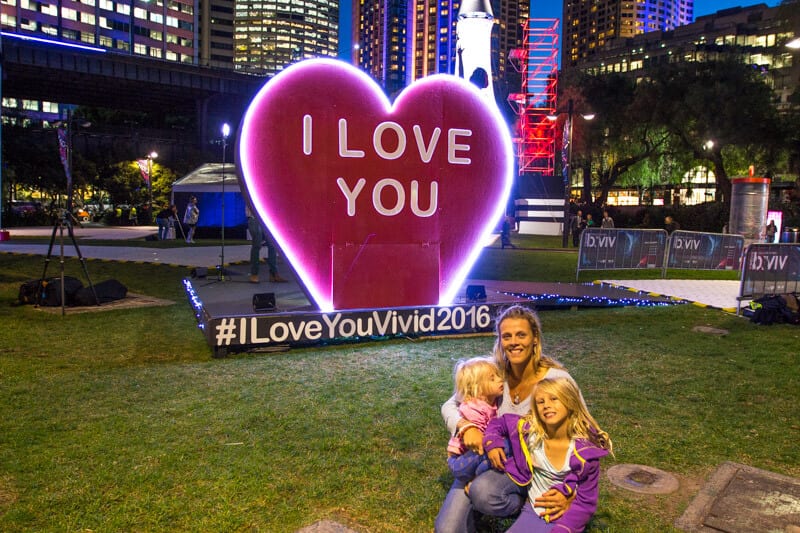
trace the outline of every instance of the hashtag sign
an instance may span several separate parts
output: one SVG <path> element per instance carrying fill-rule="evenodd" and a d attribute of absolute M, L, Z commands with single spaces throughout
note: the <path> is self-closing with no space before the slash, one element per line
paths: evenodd
<path fill-rule="evenodd" d="M 223 319 L 216 327 L 216 346 L 229 346 L 232 340 L 236 338 L 236 324 L 235 319 L 232 318 L 228 319 Z"/>

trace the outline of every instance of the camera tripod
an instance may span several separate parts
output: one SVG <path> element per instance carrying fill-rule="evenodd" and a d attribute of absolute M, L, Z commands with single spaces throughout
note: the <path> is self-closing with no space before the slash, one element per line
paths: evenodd
<path fill-rule="evenodd" d="M 66 229 L 82 266 L 84 273 L 97 305 L 101 305 L 90 278 L 85 259 L 80 250 L 74 235 L 73 224 L 74 216 L 66 209 L 62 209 L 54 223 L 42 274 L 37 291 L 40 295 L 45 285 L 46 275 L 57 233 L 59 233 L 60 239 L 60 288 L 61 314 L 65 316 L 65 279 L 64 266 L 65 262 L 64 249 L 64 230 Z"/>

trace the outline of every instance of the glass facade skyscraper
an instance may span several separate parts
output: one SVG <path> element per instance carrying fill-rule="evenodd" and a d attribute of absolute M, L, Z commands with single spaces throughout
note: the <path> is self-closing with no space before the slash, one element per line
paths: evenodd
<path fill-rule="evenodd" d="M 353 38 L 357 48 L 354 54 L 354 62 L 372 76 L 390 95 L 394 95 L 417 79 L 436 73 L 455 74 L 456 40 L 456 26 L 461 0 L 355 0 Z M 529 17 L 529 5 L 525 2 L 516 2 L 512 0 L 491 0 L 495 24 L 491 40 L 494 82 L 500 96 L 519 90 L 519 75 L 507 62 L 509 51 L 522 45 L 522 25 Z"/>
<path fill-rule="evenodd" d="M 693 21 L 693 0 L 565 0 L 563 4 L 561 59 L 562 68 L 569 68 L 599 53 L 611 39 L 624 39 L 648 32 L 672 30 Z"/>
<path fill-rule="evenodd" d="M 12 33 L 47 38 L 54 40 L 96 46 L 124 53 L 184 63 L 196 63 L 196 46 L 197 34 L 195 4 L 194 0 L 126 0 L 121 2 L 112 0 L 3 0 L 0 4 L 0 22 L 3 30 Z"/>
<path fill-rule="evenodd" d="M 234 69 L 244 72 L 263 75 L 274 75 L 292 63 L 302 59 L 327 56 L 336 57 L 338 53 L 339 9 L 339 0 L 236 0 L 234 10 Z"/>

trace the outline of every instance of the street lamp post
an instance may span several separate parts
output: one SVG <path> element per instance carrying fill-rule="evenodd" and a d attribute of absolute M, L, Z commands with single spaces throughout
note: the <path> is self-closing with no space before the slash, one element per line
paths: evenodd
<path fill-rule="evenodd" d="M 152 186 L 153 176 L 152 169 L 153 163 L 153 159 L 157 158 L 158 156 L 157 152 L 153 151 L 147 155 L 148 165 L 148 189 L 149 205 L 147 225 L 152 224 L 153 200 Z"/>
<path fill-rule="evenodd" d="M 563 211 L 562 247 L 568 247 L 569 223 L 569 206 L 572 171 L 573 126 L 574 104 L 573 99 L 569 99 L 567 103 L 567 121 L 565 125 L 566 131 L 566 161 L 562 160 L 562 173 L 564 189 Z M 564 111 L 553 115 L 548 115 L 548 119 L 552 121 L 556 120 L 560 114 L 564 114 Z M 581 117 L 585 120 L 592 120 L 595 114 L 582 114 Z"/>
<path fill-rule="evenodd" d="M 222 138 L 222 189 L 221 212 L 221 242 L 220 265 L 218 271 L 218 281 L 224 281 L 225 277 L 224 273 L 225 263 L 224 255 L 225 249 L 225 173 L 226 157 L 227 139 L 230 134 L 230 126 L 228 123 L 224 123 L 221 128 Z"/>
<path fill-rule="evenodd" d="M 568 103 L 567 117 L 568 139 L 566 168 L 562 168 L 564 187 L 563 225 L 562 238 L 562 247 L 566 248 L 568 245 L 568 236 L 569 230 L 568 226 L 569 218 L 569 205 L 571 180 L 573 137 L 573 117 L 574 107 L 573 100 L 569 98 Z"/>

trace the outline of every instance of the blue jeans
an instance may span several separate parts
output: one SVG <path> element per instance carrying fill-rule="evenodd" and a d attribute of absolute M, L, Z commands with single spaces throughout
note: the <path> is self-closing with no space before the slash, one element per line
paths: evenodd
<path fill-rule="evenodd" d="M 437 516 L 434 527 L 435 533 L 469 533 L 475 531 L 473 510 L 488 515 L 500 517 L 512 516 L 518 512 L 527 498 L 528 487 L 521 487 L 516 484 L 504 473 L 492 469 L 476 477 L 471 483 L 469 497 L 464 490 L 464 483 L 458 480 L 453 483 Z"/>
<path fill-rule="evenodd" d="M 265 234 L 260 222 L 253 217 L 248 217 L 248 228 L 251 238 L 250 263 L 250 274 L 258 276 L 259 272 L 261 247 L 264 242 Z M 277 275 L 277 257 L 276 248 L 268 237 L 265 242 L 267 249 L 267 263 L 270 275 Z"/>
<path fill-rule="evenodd" d="M 156 220 L 158 228 L 158 236 L 159 240 L 166 240 L 168 231 L 170 225 L 169 223 L 169 219 L 157 218 Z"/>
<path fill-rule="evenodd" d="M 256 276 L 258 275 L 260 262 L 260 251 L 262 246 L 263 236 L 263 231 L 260 222 L 253 216 L 248 217 L 248 229 L 250 233 L 251 240 L 250 263 L 250 274 Z"/>
<path fill-rule="evenodd" d="M 545 520 L 538 516 L 531 503 L 525 503 L 519 516 L 506 533 L 549 533 L 555 526 L 554 524 L 545 522 Z"/>

